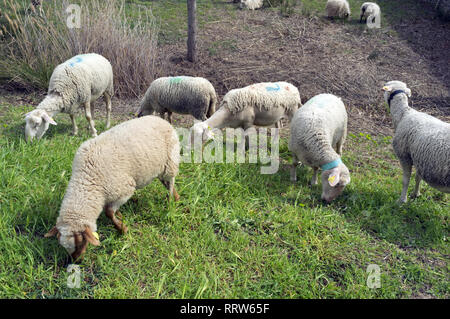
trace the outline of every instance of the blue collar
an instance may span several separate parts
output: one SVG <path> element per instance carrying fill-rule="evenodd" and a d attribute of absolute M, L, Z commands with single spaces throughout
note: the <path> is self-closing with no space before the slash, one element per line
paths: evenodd
<path fill-rule="evenodd" d="M 394 96 L 401 93 L 405 93 L 405 94 L 407 93 L 403 90 L 395 90 L 395 91 L 391 93 L 388 99 L 388 104 L 390 107 L 390 103 Z"/>
<path fill-rule="evenodd" d="M 332 169 L 336 167 L 340 164 L 342 163 L 342 162 L 341 158 L 339 158 L 335 160 L 326 164 L 322 165 L 321 168 L 323 171 Z"/>

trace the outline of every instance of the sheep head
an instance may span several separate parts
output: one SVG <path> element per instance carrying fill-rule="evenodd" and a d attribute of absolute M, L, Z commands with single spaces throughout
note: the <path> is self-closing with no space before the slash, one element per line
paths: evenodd
<path fill-rule="evenodd" d="M 350 174 L 348 169 L 345 164 L 341 163 L 337 167 L 327 170 L 323 171 L 321 178 L 322 182 L 322 193 L 321 198 L 329 203 L 332 201 L 342 193 L 346 185 L 350 184 Z"/>
<path fill-rule="evenodd" d="M 26 114 L 25 115 L 25 123 L 26 121 L 25 130 L 25 137 L 28 143 L 35 138 L 40 139 L 45 133 L 48 129 L 50 124 L 57 125 L 57 124 L 50 116 L 45 110 L 40 109 L 36 109 Z"/>
<path fill-rule="evenodd" d="M 84 231 L 80 232 L 74 232 L 69 229 L 69 227 L 63 226 L 58 229 L 55 225 L 49 232 L 44 235 L 46 238 L 55 236 L 56 235 L 59 242 L 66 250 L 71 256 L 74 261 L 83 258 L 80 258 L 85 252 L 89 243 L 93 244 L 95 246 L 99 246 L 100 244 L 97 233 L 93 232 L 89 226 L 86 226 Z"/>
<path fill-rule="evenodd" d="M 191 145 L 195 145 L 194 143 L 200 136 L 201 138 L 202 143 L 203 143 L 214 138 L 214 135 L 211 128 L 207 123 L 203 122 L 200 122 L 193 125 L 190 131 L 191 139 Z"/>
<path fill-rule="evenodd" d="M 390 81 L 386 83 L 385 84 L 381 89 L 384 93 L 384 97 L 387 104 L 388 103 L 391 93 L 395 91 L 400 90 L 404 91 L 408 97 L 411 97 L 411 91 L 404 82 L 398 81 Z"/>

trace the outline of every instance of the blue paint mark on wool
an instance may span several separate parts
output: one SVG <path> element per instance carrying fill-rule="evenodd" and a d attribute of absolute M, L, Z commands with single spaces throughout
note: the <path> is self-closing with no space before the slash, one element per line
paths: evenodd
<path fill-rule="evenodd" d="M 268 92 L 275 91 L 279 91 L 280 89 L 279 83 L 278 85 L 276 82 L 275 87 L 269 87 L 271 86 L 266 87 L 266 89 Z"/>
<path fill-rule="evenodd" d="M 184 76 L 179 76 L 175 77 L 170 77 L 170 82 L 171 84 L 178 83 L 182 82 L 185 78 Z"/>
<path fill-rule="evenodd" d="M 72 68 L 75 64 L 81 63 L 83 60 L 83 58 L 81 56 L 77 56 L 73 58 L 74 59 L 69 60 L 69 64 Z"/>

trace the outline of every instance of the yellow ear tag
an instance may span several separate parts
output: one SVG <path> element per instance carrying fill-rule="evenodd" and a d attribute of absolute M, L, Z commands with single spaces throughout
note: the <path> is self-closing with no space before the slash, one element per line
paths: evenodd
<path fill-rule="evenodd" d="M 388 86 L 385 86 L 381 89 L 385 91 L 389 91 L 392 89 Z"/>
<path fill-rule="evenodd" d="M 336 176 L 332 175 L 333 176 L 329 176 L 328 181 L 331 183 L 333 183 L 336 178 Z"/>
<path fill-rule="evenodd" d="M 99 234 L 96 232 L 94 232 L 92 233 L 97 240 L 99 240 Z"/>

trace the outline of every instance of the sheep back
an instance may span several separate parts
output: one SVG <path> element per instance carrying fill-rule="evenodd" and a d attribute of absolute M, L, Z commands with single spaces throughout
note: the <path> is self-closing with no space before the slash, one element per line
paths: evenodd
<path fill-rule="evenodd" d="M 241 9 L 244 5 L 247 9 L 252 10 L 253 10 L 261 8 L 263 5 L 263 0 L 241 0 Z"/>
<path fill-rule="evenodd" d="M 350 8 L 348 2 L 345 0 L 328 0 L 326 6 L 327 17 L 338 17 L 342 18 L 346 16 L 346 15 L 350 16 L 351 12 L 350 13 Z"/>
<path fill-rule="evenodd" d="M 217 102 L 217 98 L 215 90 L 213 86 L 207 79 L 199 77 L 179 76 L 175 77 L 165 77 L 159 78 L 153 81 L 142 99 L 140 109 L 143 110 L 148 107 L 157 112 L 162 112 L 169 111 L 181 114 L 189 114 L 199 120 L 206 120 L 206 116 L 210 107 L 214 107 Z"/>
<path fill-rule="evenodd" d="M 75 113 L 75 108 L 81 104 L 95 100 L 106 91 L 112 96 L 113 94 L 113 72 L 112 67 L 108 60 L 102 56 L 94 53 L 78 55 L 58 65 L 53 72 L 49 82 L 48 94 L 55 94 L 61 96 L 63 103 L 63 107 L 62 112 L 71 113 Z"/>
<path fill-rule="evenodd" d="M 292 84 L 285 82 L 265 82 L 251 85 L 243 88 L 230 90 L 224 97 L 222 101 L 222 104 L 230 113 L 235 114 L 249 107 L 255 107 L 261 111 L 265 111 L 280 108 L 284 108 L 286 114 L 297 109 L 301 104 L 300 95 L 298 89 Z"/>
<path fill-rule="evenodd" d="M 289 149 L 296 154 L 299 159 L 308 166 L 319 167 L 336 159 L 336 152 L 332 149 L 336 147 L 337 143 L 345 138 L 347 127 L 347 113 L 344 104 L 341 99 L 331 94 L 320 94 L 312 98 L 299 109 L 295 113 L 291 123 L 291 129 L 289 143 Z"/>

